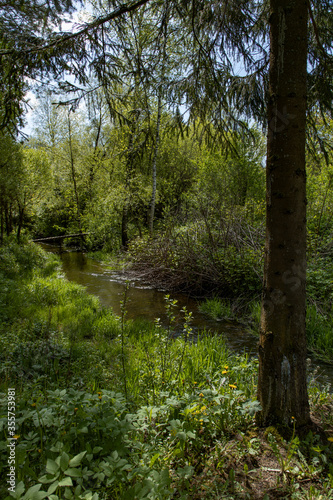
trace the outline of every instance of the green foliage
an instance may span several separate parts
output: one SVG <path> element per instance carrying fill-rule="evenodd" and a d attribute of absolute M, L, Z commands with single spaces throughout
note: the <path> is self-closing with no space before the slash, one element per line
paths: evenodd
<path fill-rule="evenodd" d="M 306 329 L 308 347 L 318 356 L 328 360 L 332 360 L 333 348 L 333 339 L 332 335 L 333 321 L 331 314 L 324 314 L 314 305 L 307 306 Z"/>
<path fill-rule="evenodd" d="M 324 306 L 333 304 L 333 259 L 329 256 L 325 257 L 320 255 L 315 258 L 311 259 L 308 266 L 307 275 L 307 291 L 309 299 L 318 302 Z"/>
<path fill-rule="evenodd" d="M 235 311 L 234 313 L 231 302 L 228 300 L 221 300 L 217 298 L 211 299 L 206 299 L 205 302 L 201 303 L 199 307 L 199 310 L 215 320 L 219 320 L 223 319 L 225 320 L 232 319 L 236 319 Z"/>
<path fill-rule="evenodd" d="M 250 461 L 269 453 L 275 454 L 290 498 L 297 498 L 298 491 L 304 497 L 303 480 L 315 481 L 313 488 L 330 499 L 332 487 L 331 450 L 312 435 L 301 441 L 293 435 L 289 441 L 263 440 L 254 425 L 253 416 L 259 407 L 256 400 L 257 360 L 229 353 L 222 337 L 203 333 L 193 339 L 190 311 L 178 311 L 177 302 L 169 296 L 165 297 L 168 325 L 164 329 L 157 319 L 154 325 L 143 321 L 126 321 L 126 296 L 123 300 L 122 316 L 118 318 L 97 306 L 96 299 L 89 297 L 82 288 L 69 284 L 54 274 L 54 259 L 31 245 L 20 247 L 11 243 L 15 273 L 6 266 L 1 272 L 9 274 L 17 292 L 31 288 L 35 307 L 17 309 L 17 315 L 1 325 L 0 414 L 0 494 L 3 499 L 32 500 L 36 498 L 91 500 L 128 499 L 147 498 L 158 500 L 177 498 L 236 498 L 252 482 L 253 470 L 265 471 Z M 16 390 L 16 459 L 17 485 L 15 493 L 9 495 L 5 481 L 7 466 L 7 389 L 14 386 Z M 331 414 L 325 413 L 333 402 L 329 392 L 311 384 L 309 388 L 313 411 L 322 413 L 323 420 L 330 422 Z M 77 328 L 73 329 L 74 318 L 78 318 Z M 26 269 L 26 273 L 19 274 L 18 269 Z M 5 256 L 9 248 L 1 249 Z M 209 489 L 210 497 L 205 492 L 204 487 Z M 34 259 L 33 270 L 29 264 Z"/>

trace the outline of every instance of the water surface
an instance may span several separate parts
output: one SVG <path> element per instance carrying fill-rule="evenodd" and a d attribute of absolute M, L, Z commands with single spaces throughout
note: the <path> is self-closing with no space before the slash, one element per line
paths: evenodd
<path fill-rule="evenodd" d="M 112 308 L 116 315 L 121 315 L 120 303 L 123 299 L 127 281 L 130 286 L 126 303 L 127 319 L 143 318 L 153 321 L 159 317 L 162 324 L 167 324 L 167 317 L 165 311 L 165 299 L 166 291 L 155 289 L 120 271 L 111 271 L 106 266 L 88 257 L 82 252 L 61 252 L 62 267 L 67 279 L 86 287 L 88 292 L 97 296 L 103 306 Z M 239 353 L 247 353 L 252 356 L 257 354 L 258 339 L 249 330 L 247 326 L 236 322 L 212 320 L 198 310 L 198 302 L 185 294 L 171 293 L 171 297 L 177 300 L 177 307 L 178 311 L 184 307 L 193 312 L 193 319 L 192 326 L 195 337 L 199 331 L 206 330 L 216 332 L 224 337 L 229 348 L 233 351 Z M 333 382 L 333 366 L 316 359 L 310 356 L 313 367 L 319 366 L 317 378 L 321 383 Z M 183 329 L 180 312 L 176 314 L 179 333 Z M 58 253 L 58 247 L 42 244 L 44 249 Z"/>

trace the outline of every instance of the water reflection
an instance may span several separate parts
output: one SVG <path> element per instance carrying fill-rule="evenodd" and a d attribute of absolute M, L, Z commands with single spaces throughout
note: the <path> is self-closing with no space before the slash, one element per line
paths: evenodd
<path fill-rule="evenodd" d="M 123 298 L 128 276 L 114 271 L 108 271 L 105 267 L 80 253 L 68 252 L 61 255 L 65 275 L 70 280 L 85 286 L 88 292 L 98 296 L 103 306 L 112 308 L 116 315 L 120 315 L 120 302 Z M 184 294 L 172 293 L 172 298 L 177 300 L 177 308 L 179 312 L 176 316 L 179 330 L 182 326 L 180 310 L 184 307 L 193 312 L 193 329 L 195 333 L 203 329 L 219 332 L 225 336 L 229 347 L 240 352 L 245 351 L 252 355 L 256 353 L 256 339 L 246 328 L 231 322 L 219 322 L 209 319 L 198 310 L 198 302 Z M 165 310 L 165 298 L 166 292 L 143 285 L 137 280 L 129 279 L 130 286 L 127 303 L 127 317 L 131 319 L 144 318 L 153 321 L 159 317 L 163 325 L 167 324 L 167 318 Z"/>
<path fill-rule="evenodd" d="M 63 252 L 61 256 L 63 270 L 68 280 L 72 281 L 85 286 L 88 292 L 98 296 L 103 306 L 112 308 L 116 315 L 120 315 L 120 302 L 123 298 L 128 277 L 120 272 L 110 271 L 106 267 L 78 252 Z M 184 294 L 172 293 L 172 298 L 178 301 L 177 305 L 179 312 L 185 305 L 187 310 L 193 312 L 193 329 L 194 335 L 203 330 L 210 330 L 223 335 L 229 348 L 234 351 L 241 353 L 245 352 L 252 356 L 257 354 L 257 339 L 246 327 L 238 323 L 222 321 L 216 321 L 209 319 L 199 311 L 197 301 Z M 127 303 L 127 318 L 133 319 L 138 318 L 143 318 L 153 321 L 159 317 L 162 324 L 167 324 L 167 317 L 165 311 L 165 291 L 153 289 L 143 284 L 139 280 L 130 279 L 130 288 Z M 333 367 L 320 361 L 313 359 L 311 363 L 312 367 L 319 366 L 317 377 L 321 383 L 333 382 Z M 177 317 L 179 333 L 182 328 L 181 313 Z M 44 245 L 43 246 L 46 250 L 58 252 L 58 248 Z"/>

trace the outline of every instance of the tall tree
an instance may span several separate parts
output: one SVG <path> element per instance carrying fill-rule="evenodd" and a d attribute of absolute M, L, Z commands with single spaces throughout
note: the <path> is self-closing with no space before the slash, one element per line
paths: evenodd
<path fill-rule="evenodd" d="M 160 50 L 161 64 L 161 72 L 159 80 L 157 84 L 158 89 L 157 92 L 157 114 L 156 125 L 155 142 L 152 163 L 152 192 L 149 210 L 148 223 L 150 235 L 153 236 L 153 231 L 156 201 L 157 181 L 157 163 L 159 152 L 161 132 L 161 122 L 163 101 L 163 95 L 165 92 L 165 80 L 167 51 L 166 53 L 168 34 L 169 12 L 169 2 L 166 2 L 166 10 L 165 15 L 163 18 L 163 32 Z"/>
<path fill-rule="evenodd" d="M 276 423 L 290 424 L 292 417 L 296 419 L 297 425 L 304 425 L 310 422 L 306 374 L 306 335 L 305 331 L 306 297 L 305 283 L 306 271 L 306 183 L 305 160 L 307 75 L 307 42 L 308 6 L 306 0 L 270 0 L 270 58 L 269 85 L 266 183 L 266 237 L 263 300 L 260 335 L 258 398 L 263 409 L 256 418 L 261 425 L 270 425 Z"/>

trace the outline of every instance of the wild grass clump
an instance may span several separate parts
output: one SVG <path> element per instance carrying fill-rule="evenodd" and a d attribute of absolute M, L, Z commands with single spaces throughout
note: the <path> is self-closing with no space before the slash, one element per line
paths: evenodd
<path fill-rule="evenodd" d="M 207 299 L 199 305 L 199 311 L 205 314 L 215 320 L 221 320 L 236 319 L 236 315 L 232 305 L 231 301 L 227 299 L 222 299 L 215 298 L 211 299 Z"/>

